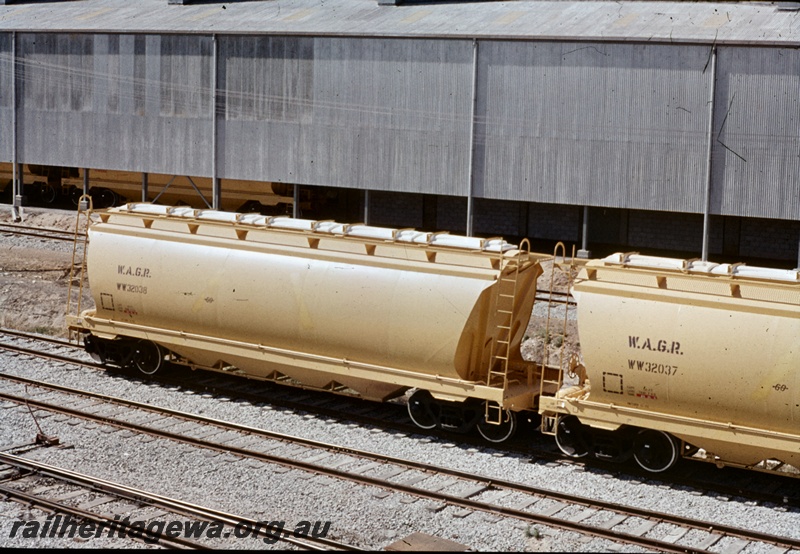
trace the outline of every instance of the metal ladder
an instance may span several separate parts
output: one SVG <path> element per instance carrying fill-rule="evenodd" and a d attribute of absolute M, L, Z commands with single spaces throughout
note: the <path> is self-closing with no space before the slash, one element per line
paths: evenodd
<path fill-rule="evenodd" d="M 500 270 L 495 291 L 495 306 L 497 337 L 493 342 L 487 375 L 487 386 L 502 386 L 503 390 L 507 389 L 508 383 L 509 360 L 511 352 L 512 327 L 517 306 L 517 301 L 519 274 L 521 266 L 528 262 L 530 255 L 530 244 L 528 239 L 523 239 L 519 246 L 518 253 L 513 258 L 508 258 L 504 269 L 502 265 L 504 255 L 501 251 Z M 486 408 L 485 419 L 487 423 L 499 425 L 503 419 L 503 410 L 501 406 L 495 403 L 486 402 Z"/>
<path fill-rule="evenodd" d="M 92 198 L 88 195 L 84 195 L 79 198 L 73 242 L 72 260 L 70 271 L 67 295 L 66 315 L 80 315 L 85 277 L 88 236 L 88 230 L 92 208 Z M 68 340 L 78 342 L 78 337 L 74 329 L 69 329 Z M 76 270 L 76 262 L 79 246 L 83 246 L 79 266 Z M 82 217 L 83 214 L 83 236 L 80 236 Z M 77 277 L 78 284 L 74 284 Z M 74 286 L 78 290 L 73 290 Z"/>

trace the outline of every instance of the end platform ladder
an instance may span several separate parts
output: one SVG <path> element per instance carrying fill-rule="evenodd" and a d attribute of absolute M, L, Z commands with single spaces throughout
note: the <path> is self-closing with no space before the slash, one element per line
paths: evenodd
<path fill-rule="evenodd" d="M 88 195 L 84 195 L 79 198 L 73 242 L 72 261 L 70 268 L 70 272 L 67 295 L 66 315 L 80 315 L 81 311 L 86 268 L 86 260 L 88 240 L 88 230 L 92 208 L 92 198 Z M 69 329 L 68 340 L 78 342 L 78 338 L 73 329 Z M 80 263 L 76 265 L 76 260 L 80 255 Z M 82 222 L 84 227 L 81 233 Z M 83 251 L 78 253 L 79 248 Z"/>
<path fill-rule="evenodd" d="M 500 270 L 495 291 L 496 337 L 492 344 L 492 349 L 487 376 L 487 386 L 502 386 L 504 391 L 508 386 L 509 361 L 511 352 L 512 328 L 517 308 L 517 301 L 519 281 L 519 274 L 521 267 L 527 263 L 530 257 L 530 244 L 528 239 L 523 239 L 515 256 L 507 258 L 506 267 L 502 266 L 504 258 L 501 251 Z M 501 405 L 487 401 L 485 419 L 487 423 L 500 425 L 503 421 L 504 411 Z"/>

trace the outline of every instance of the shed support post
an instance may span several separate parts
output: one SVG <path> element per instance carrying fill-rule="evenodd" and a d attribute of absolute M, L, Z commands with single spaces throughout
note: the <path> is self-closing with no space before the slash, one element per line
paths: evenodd
<path fill-rule="evenodd" d="M 368 224 L 369 220 L 369 190 L 365 190 L 364 193 L 364 205 L 363 218 L 364 224 Z"/>
<path fill-rule="evenodd" d="M 12 182 L 12 215 L 14 222 L 21 222 L 23 217 L 22 198 L 23 200 L 22 191 L 23 186 L 22 181 L 22 164 L 18 164 L 15 160 L 12 164 L 13 169 Z"/>
<path fill-rule="evenodd" d="M 12 123 L 12 217 L 15 222 L 20 222 L 23 216 L 22 203 L 22 175 L 21 166 L 18 162 L 17 137 L 18 111 L 16 98 L 17 80 L 17 71 L 16 32 L 12 32 L 11 59 L 11 87 Z"/>
<path fill-rule="evenodd" d="M 218 44 L 217 37 L 214 33 L 212 37 L 211 108 L 212 139 L 211 141 L 212 155 L 211 159 L 212 167 L 212 210 L 221 210 L 221 187 L 220 180 L 218 176 L 218 125 L 217 121 L 218 87 L 217 79 L 218 69 Z"/>
<path fill-rule="evenodd" d="M 89 195 L 89 168 L 83 168 L 82 187 L 82 197 Z M 89 209 L 89 202 L 83 199 L 78 202 L 78 210 L 83 213 Z"/>
<path fill-rule="evenodd" d="M 470 125 L 468 174 L 467 178 L 468 182 L 466 236 L 473 236 L 474 202 L 473 203 L 474 159 L 475 137 L 476 129 L 475 116 L 477 89 L 478 44 L 477 39 L 473 39 L 473 57 L 472 80 L 472 93 L 471 102 Z"/>
<path fill-rule="evenodd" d="M 296 183 L 293 187 L 293 218 L 299 218 L 300 214 L 299 206 L 300 204 L 300 185 Z"/>
<path fill-rule="evenodd" d="M 589 210 L 589 206 L 584 206 L 583 209 L 582 225 L 581 246 L 580 250 L 576 254 L 578 258 L 587 259 L 591 257 L 591 253 L 588 249 L 588 230 Z"/>
<path fill-rule="evenodd" d="M 142 175 L 142 189 L 141 202 L 148 202 L 148 175 L 145 171 Z"/>
<path fill-rule="evenodd" d="M 716 76 L 716 65 L 717 51 L 716 47 L 712 47 L 710 63 L 710 84 L 708 122 L 707 168 L 706 169 L 706 185 L 703 216 L 703 230 L 701 260 L 708 261 L 709 239 L 710 215 L 712 184 L 712 153 L 713 149 L 714 115 L 715 86 Z"/>

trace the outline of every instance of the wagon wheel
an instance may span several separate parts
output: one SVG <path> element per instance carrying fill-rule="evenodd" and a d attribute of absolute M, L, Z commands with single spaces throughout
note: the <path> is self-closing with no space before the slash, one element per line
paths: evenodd
<path fill-rule="evenodd" d="M 102 208 L 107 208 L 112 207 L 118 202 L 118 198 L 116 193 L 112 190 L 104 188 L 100 188 L 96 193 L 93 193 L 93 196 L 96 195 L 98 205 Z"/>
<path fill-rule="evenodd" d="M 147 375 L 155 374 L 160 368 L 163 362 L 164 355 L 162 349 L 156 344 L 150 341 L 144 340 L 137 341 L 132 357 L 132 361 L 139 371 Z"/>
<path fill-rule="evenodd" d="M 428 391 L 422 390 L 416 390 L 409 399 L 407 405 L 409 416 L 414 424 L 423 429 L 432 429 L 436 427 L 437 423 L 437 419 L 433 411 L 434 402 L 432 396 Z"/>
<path fill-rule="evenodd" d="M 49 206 L 53 204 L 57 201 L 58 197 L 58 192 L 55 187 L 48 183 L 41 186 L 39 193 L 40 198 L 43 204 Z"/>
<path fill-rule="evenodd" d="M 79 203 L 81 197 L 83 193 L 82 189 L 75 187 L 69 190 L 69 196 L 71 204 L 75 207 L 77 207 Z"/>
<path fill-rule="evenodd" d="M 561 452 L 570 457 L 577 458 L 585 457 L 589 453 L 590 447 L 590 437 L 584 425 L 575 416 L 569 415 L 564 417 L 560 417 L 556 425 L 556 430 L 555 441 Z"/>
<path fill-rule="evenodd" d="M 680 446 L 677 440 L 669 434 L 662 431 L 643 429 L 637 435 L 634 442 L 634 458 L 640 467 L 652 473 L 657 473 L 665 471 L 674 465 L 680 457 Z"/>
<path fill-rule="evenodd" d="M 486 421 L 485 416 L 482 416 L 476 426 L 479 433 L 484 439 L 490 442 L 497 443 L 503 442 L 507 440 L 513 435 L 516 430 L 516 415 L 512 412 L 504 409 L 501 413 L 501 420 L 499 424 L 490 423 Z"/>

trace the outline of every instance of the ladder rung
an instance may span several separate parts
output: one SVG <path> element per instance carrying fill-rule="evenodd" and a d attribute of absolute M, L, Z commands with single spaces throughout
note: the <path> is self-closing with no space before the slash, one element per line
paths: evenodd
<path fill-rule="evenodd" d="M 495 358 L 504 360 L 508 360 L 508 357 L 507 357 L 496 355 Z"/>
<path fill-rule="evenodd" d="M 508 310 L 504 310 L 498 309 L 497 311 L 500 313 L 509 314 L 513 314 L 513 312 Z"/>

